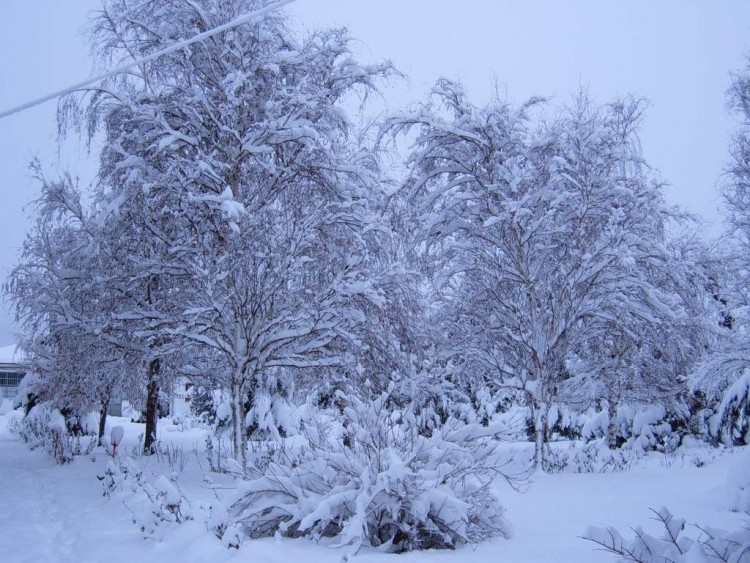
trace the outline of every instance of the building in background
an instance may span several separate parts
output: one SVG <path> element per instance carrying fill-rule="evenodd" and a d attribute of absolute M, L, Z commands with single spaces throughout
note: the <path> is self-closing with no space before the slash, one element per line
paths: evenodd
<path fill-rule="evenodd" d="M 11 409 L 13 400 L 17 392 L 18 386 L 28 370 L 28 366 L 24 363 L 22 355 L 15 344 L 3 347 L 0 347 L 0 413 L 4 413 Z"/>

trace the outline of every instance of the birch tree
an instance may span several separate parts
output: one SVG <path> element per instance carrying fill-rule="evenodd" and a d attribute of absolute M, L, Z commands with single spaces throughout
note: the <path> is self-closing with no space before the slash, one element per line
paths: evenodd
<path fill-rule="evenodd" d="M 739 428 L 747 427 L 749 421 L 747 374 L 750 367 L 750 337 L 748 281 L 750 277 L 750 171 L 750 62 L 746 61 L 746 67 L 732 74 L 732 83 L 727 93 L 730 108 L 740 124 L 730 142 L 730 159 L 722 183 L 722 193 L 728 230 L 723 240 L 722 264 L 713 291 L 717 299 L 725 306 L 721 325 L 724 329 L 715 351 L 692 373 L 692 386 L 720 402 L 711 432 L 717 437 L 728 443 L 744 441 L 744 432 L 738 432 Z"/>
<path fill-rule="evenodd" d="M 345 337 L 354 318 L 346 312 L 353 295 L 368 295 L 369 289 L 356 281 L 356 251 L 366 223 L 363 204 L 372 185 L 374 162 L 369 154 L 350 149 L 349 123 L 339 106 L 343 98 L 357 91 L 366 97 L 378 76 L 389 73 L 389 65 L 364 66 L 354 62 L 343 30 L 322 31 L 298 41 L 281 14 L 268 14 L 257 20 L 141 65 L 137 74 L 119 77 L 91 97 L 89 111 L 91 125 L 104 124 L 109 141 L 103 180 L 109 184 L 107 201 L 114 214 L 128 193 L 144 192 L 144 212 L 157 213 L 141 220 L 156 248 L 148 278 L 169 292 L 140 317 L 161 340 L 177 339 L 210 348 L 223 357 L 232 406 L 233 454 L 238 460 L 244 456 L 245 424 L 244 397 L 264 370 L 279 367 L 297 369 L 341 361 L 325 357 L 331 341 Z M 95 38 L 100 54 L 107 59 L 139 59 L 179 40 L 217 26 L 269 3 L 255 0 L 179 0 L 137 2 L 109 0 L 95 26 Z"/>
<path fill-rule="evenodd" d="M 94 409 L 99 411 L 98 440 L 102 441 L 108 408 L 115 393 L 121 389 L 126 370 L 125 353 L 106 329 L 107 317 L 113 302 L 113 294 L 97 283 L 102 270 L 102 261 L 97 249 L 97 227 L 91 213 L 81 202 L 81 196 L 72 178 L 66 175 L 56 180 L 47 179 L 38 162 L 31 166 L 41 185 L 41 197 L 35 202 L 36 222 L 25 241 L 19 263 L 11 273 L 4 289 L 12 301 L 25 335 L 22 344 L 32 369 L 40 377 L 36 391 L 41 401 L 49 401 L 55 408 L 78 415 L 84 415 Z"/>
<path fill-rule="evenodd" d="M 667 310 L 671 299 L 649 283 L 642 270 L 648 263 L 656 267 L 663 260 L 660 243 L 668 213 L 663 205 L 659 185 L 651 179 L 638 151 L 635 132 L 642 111 L 639 102 L 626 100 L 599 109 L 582 96 L 559 118 L 533 126 L 532 117 L 544 116 L 538 99 L 515 109 L 497 100 L 482 108 L 471 105 L 459 85 L 443 80 L 432 91 L 433 104 L 413 114 L 395 117 L 389 124 L 397 130 L 419 127 L 411 159 L 412 173 L 405 188 L 422 213 L 424 251 L 441 262 L 440 281 L 458 330 L 466 333 L 458 356 L 470 370 L 478 366 L 498 384 L 525 392 L 534 418 L 536 463 L 542 465 L 548 412 L 568 374 L 564 363 L 573 351 L 606 331 L 611 321 L 624 313 L 652 319 L 650 310 Z"/>

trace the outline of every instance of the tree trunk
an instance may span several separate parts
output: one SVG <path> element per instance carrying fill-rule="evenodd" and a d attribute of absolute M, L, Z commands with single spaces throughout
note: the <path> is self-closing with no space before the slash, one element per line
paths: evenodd
<path fill-rule="evenodd" d="M 97 442 L 98 446 L 102 446 L 104 436 L 107 417 L 107 412 L 109 407 L 110 399 L 108 398 L 101 401 L 99 414 L 98 437 Z"/>
<path fill-rule="evenodd" d="M 538 403 L 535 409 L 535 442 L 534 467 L 536 470 L 541 469 L 546 471 L 544 455 L 544 449 L 547 442 L 548 412 L 549 408 L 546 403 Z"/>
<path fill-rule="evenodd" d="M 616 400 L 611 397 L 608 400 L 608 415 L 609 417 L 607 433 L 608 439 L 608 446 L 610 450 L 616 449 L 618 447 L 617 434 L 617 422 L 618 406 Z"/>
<path fill-rule="evenodd" d="M 160 360 L 156 358 L 149 363 L 148 374 L 146 409 L 146 425 L 143 450 L 143 455 L 150 455 L 154 453 L 157 433 L 158 410 L 159 394 L 159 386 Z"/>
<path fill-rule="evenodd" d="M 246 466 L 246 445 L 245 426 L 244 422 L 245 418 L 245 410 L 243 407 L 243 386 L 240 379 L 236 378 L 232 380 L 230 387 L 231 399 L 231 422 L 232 454 L 234 459 L 239 462 L 244 470 Z"/>

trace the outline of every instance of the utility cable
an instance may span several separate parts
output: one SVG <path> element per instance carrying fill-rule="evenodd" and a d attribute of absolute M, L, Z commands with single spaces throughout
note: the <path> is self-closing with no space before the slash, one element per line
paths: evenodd
<path fill-rule="evenodd" d="M 0 113 L 0 119 L 7 117 L 48 101 L 65 95 L 102 81 L 140 65 L 149 62 L 167 54 L 217 34 L 261 17 L 267 14 L 295 1 L 296 0 L 281 0 L 266 7 L 241 16 L 227 23 L 197 35 L 193 37 L 176 43 L 166 48 L 134 61 L 101 75 L 86 80 L 10 109 Z"/>

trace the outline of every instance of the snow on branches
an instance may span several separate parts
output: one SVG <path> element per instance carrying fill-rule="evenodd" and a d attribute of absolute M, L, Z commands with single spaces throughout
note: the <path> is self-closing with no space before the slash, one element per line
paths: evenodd
<path fill-rule="evenodd" d="M 434 548 L 455 548 L 468 543 L 476 543 L 494 535 L 510 536 L 510 528 L 491 486 L 493 479 L 502 473 L 494 441 L 487 437 L 501 430 L 448 423 L 428 437 L 420 434 L 420 424 L 412 410 L 393 408 L 390 395 L 385 394 L 368 403 L 353 397 L 341 397 L 344 411 L 334 419 L 325 422 L 319 419 L 306 424 L 299 441 L 282 445 L 268 456 L 261 456 L 251 467 L 242 498 L 231 509 L 250 537 L 272 536 L 277 533 L 291 537 L 334 538 L 328 541 L 331 545 L 348 546 L 355 552 L 363 545 L 395 552 Z"/>

